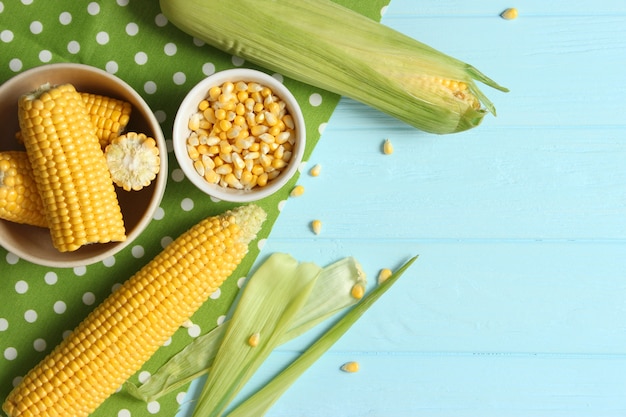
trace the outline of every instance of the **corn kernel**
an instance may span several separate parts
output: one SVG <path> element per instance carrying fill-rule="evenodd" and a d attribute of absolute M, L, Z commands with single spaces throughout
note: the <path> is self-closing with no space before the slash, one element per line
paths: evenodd
<path fill-rule="evenodd" d="M 304 194 L 304 188 L 302 185 L 298 185 L 294 187 L 290 193 L 290 196 L 293 197 L 298 197 Z"/>
<path fill-rule="evenodd" d="M 251 347 L 257 347 L 260 341 L 260 334 L 261 333 L 257 332 L 251 335 L 250 335 L 247 341 L 248 345 Z"/>
<path fill-rule="evenodd" d="M 359 282 L 358 282 L 352 286 L 351 291 L 351 296 L 356 299 L 362 299 L 365 293 L 365 288 L 363 284 Z"/>
<path fill-rule="evenodd" d="M 381 269 L 378 275 L 377 281 L 379 285 L 380 284 L 384 282 L 392 275 L 392 271 L 391 270 L 387 268 L 382 268 L 384 269 Z"/>
<path fill-rule="evenodd" d="M 391 142 L 389 139 L 385 139 L 383 146 L 383 153 L 387 155 L 388 155 L 392 154 L 394 150 Z"/>
<path fill-rule="evenodd" d="M 360 367 L 358 362 L 354 361 L 349 361 L 351 362 L 347 362 L 340 367 L 341 371 L 349 373 L 353 373 L 358 372 Z"/>
<path fill-rule="evenodd" d="M 512 20 L 517 18 L 518 16 L 518 10 L 515 8 L 506 8 L 500 15 L 503 19 L 508 20 Z"/>
<path fill-rule="evenodd" d="M 321 165 L 319 164 L 314 165 L 309 172 L 310 175 L 314 177 L 316 177 L 320 175 L 321 169 Z"/>
<path fill-rule="evenodd" d="M 313 220 L 311 223 L 311 227 L 313 232 L 317 235 L 319 235 L 321 231 L 322 223 L 320 220 Z"/>

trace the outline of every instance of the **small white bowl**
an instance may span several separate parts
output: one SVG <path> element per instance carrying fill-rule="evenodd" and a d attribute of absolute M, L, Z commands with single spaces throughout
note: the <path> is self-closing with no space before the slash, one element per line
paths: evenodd
<path fill-rule="evenodd" d="M 160 204 L 165 190 L 167 175 L 167 150 L 164 136 L 159 123 L 148 105 L 132 87 L 117 77 L 97 68 L 81 64 L 61 63 L 45 65 L 28 70 L 10 79 L 0 86 L 0 123 L 3 127 L 0 136 L 0 151 L 24 149 L 16 141 L 15 134 L 19 129 L 17 113 L 17 105 L 19 97 L 24 94 L 33 91 L 45 83 L 55 84 L 72 83 L 78 91 L 90 92 L 124 100 L 133 104 L 129 123 L 126 130 L 144 133 L 154 138 L 160 151 L 160 172 L 150 186 L 138 191 L 126 191 L 116 187 L 128 238 L 123 242 L 86 245 L 74 252 L 61 252 L 53 247 L 49 229 L 19 224 L 0 219 L 0 245 L 21 258 L 36 264 L 53 267 L 68 268 L 92 264 L 114 255 L 133 242 L 147 227 Z"/>
<path fill-rule="evenodd" d="M 173 147 L 178 163 L 188 179 L 200 190 L 216 199 L 225 201 L 242 203 L 256 201 L 271 195 L 283 187 L 293 176 L 297 171 L 302 160 L 306 145 L 306 131 L 304 119 L 299 104 L 291 92 L 277 79 L 263 72 L 251 69 L 238 68 L 218 72 L 207 77 L 194 86 L 182 101 L 174 121 L 173 130 Z M 292 115 L 295 125 L 295 143 L 292 156 L 288 164 L 277 177 L 263 187 L 256 187 L 246 190 L 241 190 L 210 183 L 197 173 L 187 151 L 187 140 L 191 132 L 188 126 L 189 118 L 197 112 L 198 104 L 207 97 L 208 90 L 214 86 L 219 86 L 228 81 L 235 83 L 239 81 L 250 82 L 256 82 L 269 88 L 285 102 L 288 112 Z"/>

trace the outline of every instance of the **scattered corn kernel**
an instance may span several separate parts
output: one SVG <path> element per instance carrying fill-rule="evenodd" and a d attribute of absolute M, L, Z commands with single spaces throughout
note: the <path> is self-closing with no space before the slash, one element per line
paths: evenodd
<path fill-rule="evenodd" d="M 392 275 L 392 271 L 391 270 L 387 268 L 382 268 L 379 273 L 377 282 L 380 284 L 384 282 Z"/>
<path fill-rule="evenodd" d="M 351 291 L 351 296 L 356 299 L 362 299 L 365 294 L 365 288 L 363 284 L 360 282 L 358 282 L 352 286 Z"/>
<path fill-rule="evenodd" d="M 311 227 L 313 231 L 316 235 L 320 234 L 321 230 L 322 224 L 320 220 L 313 220 L 311 223 Z"/>
<path fill-rule="evenodd" d="M 304 188 L 302 185 L 298 185 L 294 187 L 290 193 L 290 196 L 293 197 L 298 197 L 304 194 Z"/>
<path fill-rule="evenodd" d="M 383 146 L 383 150 L 384 154 L 388 155 L 392 154 L 394 150 L 391 142 L 389 139 L 385 139 Z"/>
<path fill-rule="evenodd" d="M 239 81 L 234 83 L 227 82 L 219 86 L 212 87 L 198 106 L 201 111 L 195 113 L 190 117 L 189 124 L 191 133 L 187 140 L 187 150 L 199 175 L 203 175 L 203 170 L 200 164 L 195 163 L 206 155 L 212 159 L 214 167 L 210 167 L 203 161 L 205 179 L 208 168 L 215 170 L 210 175 L 210 182 L 241 189 L 248 189 L 265 186 L 280 174 L 290 162 L 295 142 L 293 119 L 286 108 L 286 103 L 269 88 L 252 82 Z M 237 181 L 233 180 L 231 173 L 235 174 Z M 238 181 L 243 177 L 246 181 Z M 214 173 L 218 176 L 216 181 Z"/>
<path fill-rule="evenodd" d="M 358 372 L 360 367 L 358 362 L 354 361 L 349 361 L 351 362 L 347 362 L 340 367 L 341 371 L 349 373 L 353 373 Z"/>
<path fill-rule="evenodd" d="M 247 342 L 249 346 L 253 347 L 257 347 L 260 341 L 260 333 L 256 332 L 249 337 Z"/>
<path fill-rule="evenodd" d="M 311 176 L 315 177 L 319 176 L 319 175 L 321 171 L 321 165 L 319 164 L 314 165 L 309 172 Z"/>
<path fill-rule="evenodd" d="M 518 10 L 515 8 L 506 8 L 500 15 L 503 19 L 510 20 L 516 19 L 518 16 Z"/>

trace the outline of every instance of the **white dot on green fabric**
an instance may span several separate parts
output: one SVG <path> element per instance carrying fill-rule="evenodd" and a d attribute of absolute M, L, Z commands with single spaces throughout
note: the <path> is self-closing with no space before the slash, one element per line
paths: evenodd
<path fill-rule="evenodd" d="M 67 49 L 69 53 L 73 54 L 77 54 L 80 50 L 80 46 L 79 42 L 74 40 L 75 41 L 70 41 L 67 46 Z"/>
<path fill-rule="evenodd" d="M 211 75 L 215 73 L 216 69 L 214 64 L 210 62 L 203 64 L 202 69 L 203 74 L 208 75 L 206 76 Z"/>
<path fill-rule="evenodd" d="M 37 21 L 33 21 L 30 25 L 30 29 L 31 33 L 35 34 L 39 34 L 42 32 L 43 28 L 43 26 L 41 22 Z"/>
<path fill-rule="evenodd" d="M 155 110 L 154 113 L 154 115 L 159 123 L 163 123 L 167 118 L 167 114 L 162 110 Z M 167 144 L 167 139 L 166 141 L 166 146 Z"/>
<path fill-rule="evenodd" d="M 183 404 L 184 401 L 186 396 L 186 392 L 182 391 L 184 392 L 179 392 L 176 396 L 176 400 L 178 404 Z"/>
<path fill-rule="evenodd" d="M 39 57 L 40 61 L 45 63 L 49 62 L 52 58 L 52 53 L 48 50 L 42 50 L 41 52 L 40 50 Z"/>
<path fill-rule="evenodd" d="M 37 321 L 38 315 L 36 311 L 31 309 L 28 310 L 24 312 L 24 318 L 27 322 L 31 323 L 35 323 L 33 322 Z"/>
<path fill-rule="evenodd" d="M 148 57 L 146 53 L 144 52 L 140 52 L 136 53 L 134 58 L 135 62 L 139 65 L 143 65 L 148 61 Z"/>
<path fill-rule="evenodd" d="M 67 25 L 71 23 L 72 19 L 72 15 L 68 12 L 62 12 L 59 16 L 59 22 L 63 25 Z"/>
<path fill-rule="evenodd" d="M 153 94 L 157 91 L 157 87 L 156 83 L 152 81 L 149 81 L 144 84 L 144 91 L 148 94 Z"/>
<path fill-rule="evenodd" d="M 17 350 L 13 347 L 9 347 L 4 350 L 4 355 L 5 359 L 9 360 L 13 360 L 17 358 Z"/>
<path fill-rule="evenodd" d="M 237 280 L 237 284 L 238 288 L 242 288 L 245 283 L 246 279 L 246 277 L 241 277 Z"/>
<path fill-rule="evenodd" d="M 160 403 L 156 401 L 152 401 L 148 403 L 146 408 L 149 413 L 154 414 L 158 413 L 160 410 Z"/>
<path fill-rule="evenodd" d="M 58 279 L 58 277 L 56 273 L 52 271 L 48 271 L 44 276 L 44 281 L 49 285 L 53 285 L 57 283 Z"/>
<path fill-rule="evenodd" d="M 233 56 L 231 60 L 232 64 L 237 67 L 242 66 L 245 62 L 246 61 L 242 58 L 237 56 Z"/>
<path fill-rule="evenodd" d="M 98 44 L 103 45 L 107 44 L 109 41 L 109 35 L 107 32 L 101 31 L 103 32 L 99 32 L 96 36 L 96 40 Z"/>
<path fill-rule="evenodd" d="M 167 236 L 165 237 L 163 237 L 160 242 L 162 248 L 166 248 L 167 246 L 173 242 L 173 240 L 171 237 Z"/>
<path fill-rule="evenodd" d="M 176 44 L 172 43 L 167 43 L 164 48 L 164 53 L 169 56 L 171 56 L 175 55 L 177 51 L 177 47 Z"/>
<path fill-rule="evenodd" d="M 184 198 L 181 202 L 181 208 L 185 211 L 191 211 L 194 207 L 194 201 L 190 198 Z"/>
<path fill-rule="evenodd" d="M 261 239 L 259 239 L 257 245 L 258 249 L 262 250 L 266 243 L 267 239 L 263 238 Z"/>
<path fill-rule="evenodd" d="M 136 23 L 132 22 L 127 24 L 125 29 L 126 33 L 130 36 L 134 36 L 138 33 L 139 29 L 138 25 Z"/>
<path fill-rule="evenodd" d="M 131 412 L 127 409 L 122 409 L 117 413 L 117 417 L 131 417 Z"/>
<path fill-rule="evenodd" d="M 326 128 L 327 127 L 327 123 L 325 122 L 323 123 L 321 123 L 318 128 L 318 133 L 322 134 Z"/>
<path fill-rule="evenodd" d="M 4 5 L 1 1 L 0 3 L 0 12 L 1 14 L 4 10 Z"/>
<path fill-rule="evenodd" d="M 122 7 L 124 7 L 128 5 L 129 1 L 130 0 L 117 0 L 117 4 Z"/>
<path fill-rule="evenodd" d="M 19 257 L 16 255 L 10 252 L 8 252 L 6 257 L 5 259 L 7 263 L 12 265 L 16 264 L 19 260 Z M 12 66 L 13 59 L 10 64 L 11 69 L 13 69 Z M 20 67 L 21 69 L 21 61 L 17 60 L 17 59 L 15 60 L 19 61 Z"/>
<path fill-rule="evenodd" d="M 138 378 L 139 382 L 143 384 L 144 383 L 150 378 L 151 374 L 150 372 L 146 371 L 142 371 L 138 374 Z"/>
<path fill-rule="evenodd" d="M 132 256 L 136 258 L 140 258 L 144 256 L 145 252 L 144 248 L 141 246 L 139 245 L 135 245 L 137 246 L 133 246 L 131 250 Z"/>
<path fill-rule="evenodd" d="M 9 67 L 12 71 L 17 72 L 21 70 L 23 65 L 21 61 L 17 58 L 13 58 L 9 63 Z"/>
<path fill-rule="evenodd" d="M 21 280 L 15 283 L 15 291 L 19 294 L 23 294 L 27 292 L 28 290 L 28 283 L 25 281 Z"/>
<path fill-rule="evenodd" d="M 177 85 L 181 85 L 185 83 L 186 81 L 186 75 L 182 72 L 178 72 L 173 75 L 173 82 Z"/>
<path fill-rule="evenodd" d="M 92 305 L 95 301 L 95 295 L 91 292 L 87 292 L 83 294 L 82 300 L 85 305 Z"/>
<path fill-rule="evenodd" d="M 21 0 L 22 4 L 27 5 L 28 5 L 32 4 L 33 0 Z"/>
<path fill-rule="evenodd" d="M 87 7 L 87 12 L 91 15 L 97 15 L 100 11 L 100 6 L 99 4 L 95 2 L 91 2 Z"/>
<path fill-rule="evenodd" d="M 193 338 L 194 338 L 198 337 L 201 333 L 201 328 L 199 325 L 195 324 L 194 324 L 188 328 L 187 331 L 188 335 Z"/>
<path fill-rule="evenodd" d="M 9 326 L 9 321 L 4 318 L 0 318 L 0 331 L 5 331 L 7 330 Z"/>
<path fill-rule="evenodd" d="M 117 73 L 118 69 L 118 64 L 114 61 L 110 61 L 105 64 L 105 68 L 107 72 L 113 74 Z"/>
<path fill-rule="evenodd" d="M 155 24 L 160 27 L 162 27 L 166 25 L 168 21 L 166 17 L 162 14 L 158 14 L 155 18 Z"/>
<path fill-rule="evenodd" d="M 210 296 L 211 299 L 218 299 L 221 295 L 221 289 L 219 288 L 217 288 Z"/>
<path fill-rule="evenodd" d="M 85 266 L 78 266 L 73 269 L 74 274 L 77 276 L 81 276 L 85 275 L 86 271 L 87 270 Z"/>
<path fill-rule="evenodd" d="M 220 315 L 216 320 L 216 324 L 219 325 L 223 324 L 225 322 L 226 318 L 226 316 L 224 315 Z"/>
<path fill-rule="evenodd" d="M 202 40 L 196 37 L 193 37 L 192 39 L 192 43 L 196 46 L 200 47 L 205 45 L 205 42 Z"/>
<path fill-rule="evenodd" d="M 60 300 L 54 303 L 53 308 L 54 312 L 58 314 L 62 314 L 65 312 L 67 307 L 65 302 Z"/>
<path fill-rule="evenodd" d="M 0 32 L 0 40 L 6 43 L 10 42 L 13 40 L 14 36 L 13 32 L 9 30 L 2 30 L 4 31 Z"/>
<path fill-rule="evenodd" d="M 114 256 L 109 256 L 111 257 L 104 258 L 102 262 L 105 267 L 113 267 L 116 261 Z"/>
<path fill-rule="evenodd" d="M 155 220 L 161 220 L 164 218 L 165 214 L 165 212 L 163 208 L 162 207 L 158 207 L 155 211 L 153 218 Z"/>
<path fill-rule="evenodd" d="M 45 340 L 41 338 L 37 338 L 39 339 L 35 339 L 33 343 L 33 347 L 36 351 L 41 352 L 42 352 L 46 349 L 46 345 L 47 345 Z"/>
<path fill-rule="evenodd" d="M 321 105 L 322 103 L 322 98 L 321 94 L 317 93 L 312 93 L 309 98 L 309 102 L 312 106 L 317 107 Z"/>
<path fill-rule="evenodd" d="M 184 172 L 181 169 L 177 168 L 173 170 L 172 171 L 171 176 L 172 180 L 176 182 L 180 182 L 184 180 L 185 176 Z"/>

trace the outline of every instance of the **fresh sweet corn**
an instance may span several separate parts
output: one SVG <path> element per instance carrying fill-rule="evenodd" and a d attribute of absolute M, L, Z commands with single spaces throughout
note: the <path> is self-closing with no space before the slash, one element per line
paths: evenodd
<path fill-rule="evenodd" d="M 198 175 L 205 178 L 206 182 L 236 189 L 249 189 L 265 186 L 280 174 L 290 161 L 295 143 L 295 125 L 284 101 L 269 88 L 254 82 L 226 82 L 221 85 L 210 88 L 206 96 L 198 105 L 197 111 L 189 117 L 188 126 L 191 132 L 187 140 L 187 152 Z"/>
<path fill-rule="evenodd" d="M 28 373 L 9 395 L 2 407 L 9 417 L 54 416 L 84 417 L 89 415 L 146 362 L 152 355 L 208 298 L 236 268 L 247 252 L 249 243 L 254 239 L 266 217 L 266 213 L 255 204 L 236 208 L 221 215 L 205 219 L 184 233 L 100 304 L 81 324 L 32 370 Z"/>
<path fill-rule="evenodd" d="M 0 153 L 0 218 L 14 222 L 33 225 L 43 227 L 47 227 L 47 223 L 41 198 L 37 191 L 33 176 L 31 167 L 26 152 L 20 151 L 6 151 Z"/>
<path fill-rule="evenodd" d="M 168 20 L 185 32 L 219 49 L 296 80 L 360 101 L 425 131 L 441 134 L 463 131 L 478 126 L 487 112 L 495 113 L 495 107 L 478 88 L 477 81 L 502 91 L 508 91 L 470 65 L 442 53 L 407 36 L 330 0 L 238 0 L 235 5 L 221 0 L 160 0 L 161 10 Z"/>
<path fill-rule="evenodd" d="M 101 95 L 91 93 L 81 92 L 81 96 L 85 104 L 85 106 L 95 128 L 100 144 L 103 149 L 114 139 L 118 136 L 122 134 L 129 121 L 132 110 L 131 104 L 125 101 Z"/>
<path fill-rule="evenodd" d="M 154 139 L 142 133 L 129 132 L 113 139 L 106 147 L 104 152 L 109 170 L 113 181 L 117 185 L 127 191 L 134 190 L 139 190 L 150 185 L 160 170 L 160 161 L 159 150 Z"/>
<path fill-rule="evenodd" d="M 104 243 L 114 241 L 122 241 L 126 239 L 124 223 L 120 207 L 106 162 L 92 123 L 80 95 L 70 83 L 58 86 L 44 85 L 38 90 L 20 97 L 18 105 L 18 117 L 24 143 L 51 234 L 53 245 L 61 252 L 74 251 L 89 243 Z"/>

